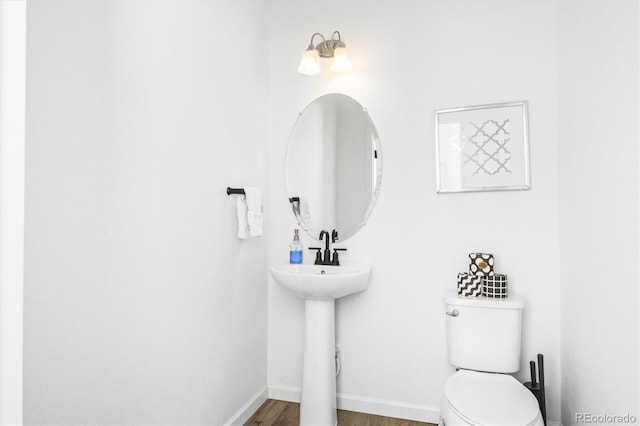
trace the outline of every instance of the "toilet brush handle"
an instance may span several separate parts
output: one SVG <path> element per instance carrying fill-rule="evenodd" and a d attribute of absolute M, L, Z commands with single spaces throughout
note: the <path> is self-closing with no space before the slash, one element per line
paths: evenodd
<path fill-rule="evenodd" d="M 536 366 L 534 361 L 530 361 L 530 366 L 531 382 L 531 386 L 534 387 L 537 385 L 536 376 Z"/>

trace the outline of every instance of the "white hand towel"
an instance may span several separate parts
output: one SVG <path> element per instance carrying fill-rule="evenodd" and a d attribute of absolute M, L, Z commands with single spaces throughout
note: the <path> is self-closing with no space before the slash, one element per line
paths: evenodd
<path fill-rule="evenodd" d="M 237 235 L 239 239 L 244 239 L 249 238 L 249 228 L 247 218 L 247 213 L 248 209 L 246 201 L 244 195 L 237 195 L 237 211 L 238 227 L 238 231 Z"/>
<path fill-rule="evenodd" d="M 261 202 L 261 194 L 259 189 L 254 187 L 245 187 L 247 214 L 247 221 L 249 229 L 249 235 L 252 237 L 257 237 L 262 236 L 263 230 L 262 231 L 263 221 L 263 214 Z"/>

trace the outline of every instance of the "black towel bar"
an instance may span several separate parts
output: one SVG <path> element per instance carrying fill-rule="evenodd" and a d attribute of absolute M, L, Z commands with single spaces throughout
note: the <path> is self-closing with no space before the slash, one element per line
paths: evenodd
<path fill-rule="evenodd" d="M 242 188 L 235 188 L 227 187 L 227 195 L 233 195 L 231 194 L 242 195 L 246 195 L 245 190 Z"/>

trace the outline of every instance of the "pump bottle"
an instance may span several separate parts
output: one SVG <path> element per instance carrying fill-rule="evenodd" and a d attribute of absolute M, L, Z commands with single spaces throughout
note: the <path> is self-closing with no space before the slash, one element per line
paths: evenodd
<path fill-rule="evenodd" d="M 290 246 L 290 264 L 301 264 L 303 260 L 303 248 L 299 238 L 299 230 L 295 228 L 294 233 L 293 240 Z"/>

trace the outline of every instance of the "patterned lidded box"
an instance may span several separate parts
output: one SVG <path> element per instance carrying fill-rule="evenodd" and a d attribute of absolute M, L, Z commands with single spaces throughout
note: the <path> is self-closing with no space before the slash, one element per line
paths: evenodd
<path fill-rule="evenodd" d="M 478 297 L 482 295 L 483 280 L 482 276 L 471 275 L 467 273 L 459 273 L 457 280 L 457 292 L 459 296 L 468 297 Z"/>
<path fill-rule="evenodd" d="M 469 253 L 469 273 L 473 275 L 482 276 L 494 276 L 494 258 L 492 254 L 480 253 Z"/>
<path fill-rule="evenodd" d="M 483 281 L 482 288 L 482 295 L 486 297 L 493 298 L 508 298 L 508 280 L 506 274 L 496 274 L 492 276 L 486 276 L 482 277 Z"/>

